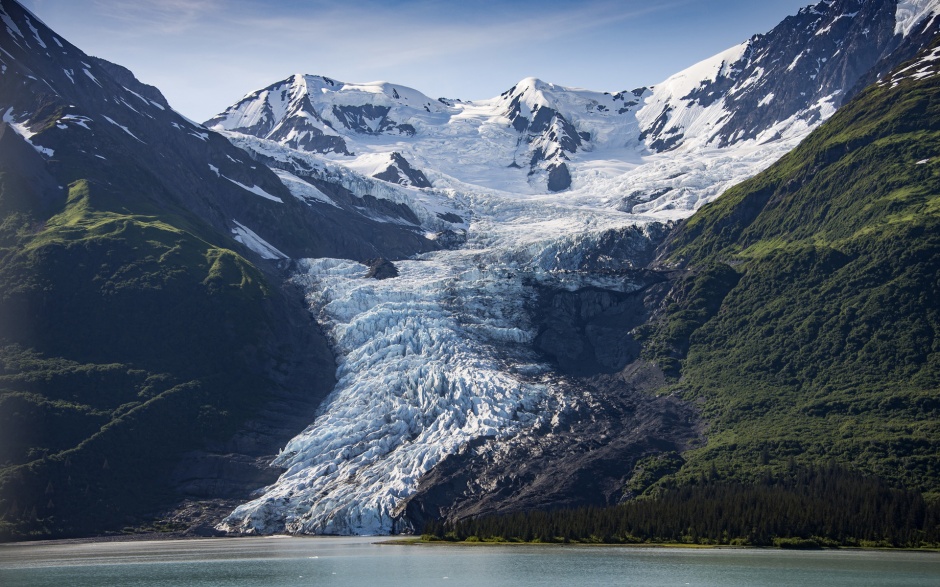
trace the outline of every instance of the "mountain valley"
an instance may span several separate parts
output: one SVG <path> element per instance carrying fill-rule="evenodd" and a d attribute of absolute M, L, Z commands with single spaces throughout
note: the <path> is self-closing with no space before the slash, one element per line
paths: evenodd
<path fill-rule="evenodd" d="M 0 254 L 0 535 L 10 538 L 78 536 L 146 527 L 198 534 L 379 534 L 419 532 L 431 521 L 628 502 L 711 478 L 753 484 L 763 475 L 833 463 L 937 500 L 940 349 L 937 153 L 939 1 L 823 0 L 772 29 L 652 86 L 610 93 L 565 87 L 528 77 L 492 100 L 433 99 L 416 90 L 387 82 L 351 83 L 301 73 L 254 92 L 201 126 L 175 113 L 160 93 L 119 66 L 85 55 L 12 0 L 1 0 Z"/>

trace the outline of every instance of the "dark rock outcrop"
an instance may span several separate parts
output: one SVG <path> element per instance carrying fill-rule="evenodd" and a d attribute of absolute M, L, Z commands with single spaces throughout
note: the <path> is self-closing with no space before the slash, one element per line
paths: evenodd
<path fill-rule="evenodd" d="M 569 170 L 566 163 L 563 162 L 549 165 L 548 170 L 548 180 L 547 187 L 549 191 L 554 192 L 562 191 L 568 189 L 571 185 L 571 178 Z"/>
<path fill-rule="evenodd" d="M 364 277 L 379 280 L 394 278 L 400 276 L 397 267 L 389 260 L 382 258 L 377 258 L 367 261 L 368 269 Z"/>
<path fill-rule="evenodd" d="M 373 175 L 376 179 L 407 186 L 411 186 L 421 188 L 430 188 L 432 185 L 423 172 L 412 167 L 408 161 L 398 152 L 392 152 L 390 159 L 390 165 L 383 171 Z"/>
<path fill-rule="evenodd" d="M 447 458 L 422 479 L 419 488 L 404 508 L 404 515 L 419 528 L 428 519 L 453 519 L 539 509 L 615 504 L 624 499 L 637 462 L 648 456 L 684 451 L 702 440 L 697 408 L 675 396 L 657 396 L 652 393 L 664 386 L 666 378 L 656 365 L 641 359 L 634 329 L 645 323 L 667 294 L 676 275 L 666 272 L 638 271 L 625 278 L 632 291 L 626 293 L 592 287 L 571 291 L 538 285 L 537 304 L 529 310 L 539 333 L 533 344 L 556 367 L 552 382 L 567 399 L 546 410 L 547 415 L 533 428 L 506 442 L 482 438 Z"/>

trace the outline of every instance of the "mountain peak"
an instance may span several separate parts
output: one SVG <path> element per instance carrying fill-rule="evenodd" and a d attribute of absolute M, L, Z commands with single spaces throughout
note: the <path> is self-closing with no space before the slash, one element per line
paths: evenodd
<path fill-rule="evenodd" d="M 755 35 L 745 42 L 699 63 L 655 86 L 654 95 L 638 114 L 645 142 L 654 152 L 701 144 L 721 146 L 744 140 L 763 141 L 800 134 L 831 114 L 842 103 L 852 97 L 857 82 L 884 59 L 894 54 L 906 34 L 928 28 L 937 26 L 933 17 L 940 11 L 940 0 L 826 0 L 804 8 L 764 35 Z M 898 63 L 891 62 L 878 69 L 890 69 Z"/>
<path fill-rule="evenodd" d="M 369 104 L 392 107 L 398 106 L 415 108 L 421 110 L 437 111 L 445 108 L 443 104 L 410 87 L 383 81 L 376 81 L 357 83 L 345 82 L 318 75 L 303 75 L 303 79 L 309 99 L 312 104 L 331 105 L 358 105 Z"/>
<path fill-rule="evenodd" d="M 530 90 L 537 91 L 548 89 L 554 89 L 556 85 L 544 81 L 539 78 L 532 76 L 521 79 L 516 85 L 516 93 L 523 93 Z"/>

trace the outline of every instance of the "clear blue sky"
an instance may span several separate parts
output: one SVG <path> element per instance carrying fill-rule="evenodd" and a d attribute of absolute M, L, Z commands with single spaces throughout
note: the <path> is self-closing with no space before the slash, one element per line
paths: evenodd
<path fill-rule="evenodd" d="M 413 87 L 432 97 L 471 99 L 492 98 L 529 75 L 562 85 L 602 91 L 615 91 L 655 84 L 673 73 L 769 29 L 813 0 L 586 0 L 579 2 L 548 0 L 495 1 L 481 0 L 402 0 L 381 2 L 370 0 L 20 0 L 44 22 L 87 53 L 127 66 L 144 82 L 157 86 L 180 113 L 200 122 L 225 109 L 246 94 L 295 73 L 318 74 L 349 82 L 387 81 Z"/>

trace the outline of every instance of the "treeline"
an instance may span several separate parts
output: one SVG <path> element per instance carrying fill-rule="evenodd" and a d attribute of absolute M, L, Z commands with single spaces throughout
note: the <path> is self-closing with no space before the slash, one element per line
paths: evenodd
<path fill-rule="evenodd" d="M 426 540 L 631 543 L 670 543 L 796 547 L 857 546 L 922 547 L 940 545 L 940 503 L 925 501 L 920 493 L 892 488 L 882 481 L 831 465 L 821 469 L 799 469 L 764 478 L 754 485 L 703 478 L 696 483 L 667 492 L 659 498 L 639 500 L 616 506 L 526 512 L 449 522 L 429 522 L 422 535 Z"/>

